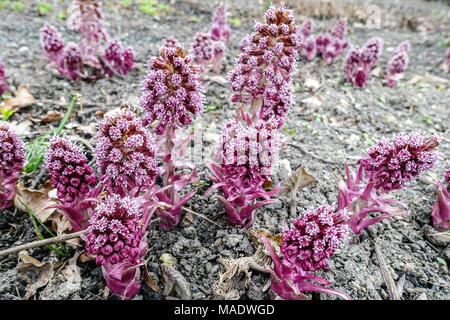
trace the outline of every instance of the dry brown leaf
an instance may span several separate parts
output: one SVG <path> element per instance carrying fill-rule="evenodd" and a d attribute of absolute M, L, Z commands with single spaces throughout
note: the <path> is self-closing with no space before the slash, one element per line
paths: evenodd
<path fill-rule="evenodd" d="M 49 200 L 49 193 L 52 189 L 50 181 L 44 182 L 44 189 L 39 190 L 35 190 L 31 189 L 25 187 L 23 182 L 21 180 L 15 187 L 16 195 L 14 199 L 14 204 L 19 210 L 26 211 L 25 207 L 20 203 L 19 199 L 24 203 L 29 206 L 35 215 L 43 222 L 47 221 L 51 215 L 55 212 L 56 209 L 44 209 L 47 207 L 58 203 L 54 200 Z"/>
<path fill-rule="evenodd" d="M 57 111 L 53 110 L 49 110 L 46 115 L 42 116 L 40 120 L 41 123 L 47 123 L 55 121 L 57 121 L 63 118 L 63 114 Z"/>
<path fill-rule="evenodd" d="M 80 255 L 80 251 L 76 251 L 74 255 L 71 259 L 69 259 L 67 267 L 63 270 L 62 269 L 62 273 L 66 280 L 75 283 L 81 282 L 82 280 L 80 273 L 79 267 L 77 265 L 77 260 Z"/>
<path fill-rule="evenodd" d="M 247 232 L 247 233 L 250 237 L 253 242 L 254 242 L 255 246 L 258 246 L 262 244 L 262 242 L 260 238 L 259 239 L 259 235 L 263 235 L 266 238 L 272 242 L 274 242 L 279 246 L 281 246 L 283 238 L 283 233 L 278 233 L 280 234 L 273 235 L 269 232 L 265 230 L 257 229 L 252 229 L 248 231 Z"/>
<path fill-rule="evenodd" d="M 6 97 L 5 97 L 0 105 L 1 110 L 2 109 L 9 110 L 13 110 L 21 108 L 26 107 L 33 104 L 37 101 L 31 94 L 29 90 L 26 86 L 22 85 L 19 85 L 18 89 L 14 92 L 14 96 Z"/>
<path fill-rule="evenodd" d="M 190 285 L 180 272 L 175 269 L 164 263 L 160 265 L 163 277 L 165 284 L 165 288 L 163 294 L 166 296 L 168 296 L 174 288 L 175 291 L 182 300 L 190 300 L 191 298 Z"/>
<path fill-rule="evenodd" d="M 144 276 L 144 279 L 147 285 L 155 292 L 159 291 L 159 286 L 158 286 L 156 281 L 151 277 L 149 273 L 146 264 L 143 272 Z"/>
<path fill-rule="evenodd" d="M 278 192 L 278 196 L 287 195 L 295 190 L 295 192 L 299 191 L 308 186 L 312 184 L 318 180 L 314 176 L 310 174 L 305 170 L 304 166 L 301 166 L 294 172 L 292 176 L 282 182 L 280 189 Z"/>
<path fill-rule="evenodd" d="M 25 294 L 24 299 L 27 300 L 36 293 L 36 290 L 46 285 L 52 278 L 54 274 L 53 265 L 49 262 L 43 263 L 36 259 L 29 256 L 23 252 L 20 252 L 18 255 L 20 260 L 24 263 L 20 265 L 16 269 L 20 271 L 25 271 L 31 274 L 31 282 L 27 284 L 25 289 L 26 293 Z"/>

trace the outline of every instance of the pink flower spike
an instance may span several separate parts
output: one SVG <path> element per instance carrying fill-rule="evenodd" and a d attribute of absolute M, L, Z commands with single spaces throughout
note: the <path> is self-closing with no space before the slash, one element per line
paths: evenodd
<path fill-rule="evenodd" d="M 0 62 L 0 95 L 2 95 L 4 93 L 9 91 L 10 89 L 8 85 L 7 84 L 6 71 L 6 67 Z"/>
<path fill-rule="evenodd" d="M 205 73 L 211 65 L 214 72 L 219 73 L 221 66 L 221 62 L 225 46 L 223 42 L 214 40 L 213 39 L 210 34 L 204 33 L 197 33 L 194 38 L 194 39 L 191 51 L 194 57 L 194 62 L 202 67 L 202 72 Z"/>
<path fill-rule="evenodd" d="M 343 40 L 347 32 L 347 20 L 345 19 L 341 19 L 337 21 L 333 28 L 331 32 L 332 36 L 341 40 Z"/>
<path fill-rule="evenodd" d="M 153 188 L 157 174 L 156 145 L 149 131 L 144 128 L 141 121 L 132 110 L 127 109 L 123 110 L 112 115 L 107 115 L 98 125 L 96 154 L 96 158 L 100 181 L 105 184 L 106 189 L 108 192 L 120 194 L 122 196 L 128 195 L 135 196 L 142 190 Z"/>
<path fill-rule="evenodd" d="M 225 5 L 222 3 L 220 3 L 215 12 L 213 17 L 213 21 L 212 26 L 210 32 L 212 39 L 216 41 L 223 41 L 227 43 L 230 41 L 231 35 L 231 30 L 227 22 L 226 11 Z"/>
<path fill-rule="evenodd" d="M 6 122 L 0 121 L 0 209 L 5 209 L 9 207 L 13 204 L 13 200 L 15 196 L 15 186 L 19 178 L 25 162 L 25 146 L 14 131 L 10 128 Z"/>
<path fill-rule="evenodd" d="M 45 51 L 49 60 L 57 64 L 59 58 L 61 55 L 65 46 L 64 40 L 60 34 L 55 28 L 51 26 L 46 23 L 40 30 L 40 38 L 41 44 Z"/>
<path fill-rule="evenodd" d="M 396 83 L 395 76 L 396 76 L 402 73 L 407 68 L 409 61 L 407 50 L 400 50 L 393 54 L 393 55 L 389 61 L 387 69 L 387 73 L 386 77 L 388 86 L 391 87 L 396 85 Z"/>
<path fill-rule="evenodd" d="M 443 184 L 439 183 L 437 193 L 437 200 L 432 209 L 432 216 L 433 224 L 436 229 L 440 231 L 445 231 L 450 230 L 450 194 Z"/>
<path fill-rule="evenodd" d="M 314 25 L 314 23 L 312 19 L 308 19 L 304 21 L 300 28 L 300 32 L 304 40 L 310 37 L 313 31 Z"/>

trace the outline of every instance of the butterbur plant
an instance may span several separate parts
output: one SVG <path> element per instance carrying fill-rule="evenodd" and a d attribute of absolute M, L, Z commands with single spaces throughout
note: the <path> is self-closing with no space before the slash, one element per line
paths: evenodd
<path fill-rule="evenodd" d="M 349 52 L 347 56 L 344 70 L 345 72 L 347 81 L 358 87 L 364 87 L 367 81 L 371 71 L 377 63 L 382 53 L 383 45 L 384 43 L 382 39 L 377 37 L 369 39 L 366 43 L 361 49 L 357 46 L 353 47 Z"/>
<path fill-rule="evenodd" d="M 315 50 L 320 53 L 325 63 L 329 64 L 333 62 L 338 58 L 340 54 L 346 50 L 350 42 L 344 38 L 346 36 L 347 28 L 347 23 L 346 19 L 339 19 L 336 23 L 332 29 L 331 34 L 326 33 L 324 34 L 320 34 L 315 37 Z M 307 58 L 308 56 L 308 49 L 307 52 Z"/>
<path fill-rule="evenodd" d="M 202 87 L 199 80 L 200 73 L 198 66 L 194 64 L 192 56 L 186 55 L 182 47 L 161 47 L 159 57 L 150 57 L 148 64 L 148 71 L 147 76 L 143 83 L 143 88 L 139 103 L 141 108 L 146 111 L 142 121 L 144 125 L 152 124 L 154 131 L 157 136 L 163 163 L 163 167 L 160 171 L 163 177 L 163 186 L 162 191 L 156 193 L 158 200 L 166 205 L 166 210 L 159 209 L 155 212 L 162 220 L 162 226 L 167 229 L 175 226 L 179 223 L 182 206 L 195 194 L 193 190 L 181 196 L 181 192 L 188 183 L 195 181 L 196 169 L 194 165 L 190 163 L 176 160 L 177 156 L 181 157 L 188 142 L 192 139 L 192 135 L 182 139 L 176 139 L 176 128 L 184 129 L 192 122 L 193 118 L 199 115 L 204 109 Z M 189 168 L 191 173 L 183 172 L 183 168 Z"/>
<path fill-rule="evenodd" d="M 409 59 L 408 52 L 410 48 L 410 45 L 408 41 L 404 41 L 397 47 L 388 63 L 386 78 L 387 86 L 392 87 L 396 85 L 398 80 L 397 79 L 400 74 L 404 72 L 408 65 Z"/>
<path fill-rule="evenodd" d="M 192 55 L 194 56 L 194 62 L 201 67 L 202 74 L 206 72 L 210 67 L 214 72 L 219 73 L 221 68 L 222 60 L 224 49 L 224 43 L 221 41 L 214 40 L 210 34 L 206 33 L 197 33 L 194 38 L 191 50 Z"/>
<path fill-rule="evenodd" d="M 438 153 L 434 150 L 439 144 L 439 139 L 435 135 L 427 139 L 417 132 L 413 132 L 408 135 L 394 137 L 393 141 L 382 140 L 368 149 L 368 157 L 360 159 L 360 166 L 355 174 L 346 165 L 347 184 L 339 178 L 338 210 L 347 209 L 353 213 L 347 223 L 356 236 L 362 235 L 362 230 L 368 226 L 397 214 L 407 213 L 399 207 L 407 208 L 405 204 L 388 195 L 390 191 L 407 187 L 407 183 L 418 177 L 422 173 L 434 167 L 438 159 Z M 367 218 L 370 213 L 380 213 L 376 216 Z"/>
<path fill-rule="evenodd" d="M 227 14 L 225 5 L 222 3 L 220 3 L 213 15 L 213 22 L 210 31 L 211 36 L 213 40 L 218 41 L 222 41 L 226 43 L 230 42 L 231 34 L 231 30 L 227 22 Z"/>
<path fill-rule="evenodd" d="M 60 203 L 50 207 L 60 209 L 71 223 L 72 228 L 76 231 L 84 230 L 90 217 L 90 209 L 93 205 L 92 201 L 99 195 L 102 187 L 97 187 L 97 180 L 94 174 L 92 167 L 87 164 L 87 158 L 82 152 L 81 148 L 77 146 L 70 141 L 61 137 L 53 136 L 50 141 L 50 144 L 45 156 L 45 159 L 51 182 L 53 188 L 57 189 L 57 197 Z"/>
<path fill-rule="evenodd" d="M 447 170 L 445 175 L 444 182 L 447 186 L 440 182 L 437 183 L 438 190 L 437 191 L 437 200 L 433 206 L 432 211 L 432 216 L 433 226 L 440 231 L 445 231 L 450 230 L 450 164 L 449 166 L 449 170 Z"/>
<path fill-rule="evenodd" d="M 40 34 L 41 43 L 47 58 L 55 68 L 59 71 L 62 76 L 75 81 L 82 79 L 94 79 L 106 75 L 111 77 L 115 74 L 126 75 L 133 66 L 134 54 L 130 47 L 123 49 L 118 40 L 110 37 L 104 26 L 103 15 L 101 11 L 101 2 L 93 0 L 74 0 L 72 6 L 72 12 L 69 18 L 69 26 L 74 30 L 81 33 L 83 39 L 78 43 L 71 42 L 66 45 L 60 33 L 53 27 L 46 23 L 41 29 Z"/>
<path fill-rule="evenodd" d="M 303 23 L 299 30 L 300 36 L 302 42 L 301 46 L 301 50 L 305 53 L 305 56 L 308 61 L 310 61 L 316 57 L 317 52 L 316 41 L 315 37 L 311 35 L 313 31 L 314 25 L 314 23 L 312 19 L 308 19 L 303 22 Z"/>
<path fill-rule="evenodd" d="M 318 207 L 309 209 L 300 217 L 293 221 L 294 226 L 284 232 L 280 252 L 284 256 L 280 259 L 269 240 L 263 236 L 259 236 L 268 250 L 274 264 L 274 268 L 269 268 L 271 275 L 271 289 L 284 300 L 304 300 L 309 298 L 305 292 L 322 292 L 338 296 L 349 301 L 349 296 L 344 293 L 326 286 L 330 285 L 329 281 L 316 275 L 312 272 L 328 267 L 327 259 L 331 258 L 337 248 L 339 248 L 348 235 L 348 228 L 345 224 L 350 214 L 346 209 L 336 212 L 333 207 L 325 204 Z"/>
<path fill-rule="evenodd" d="M 99 122 L 96 137 L 97 144 L 95 152 L 97 167 L 100 180 L 110 194 L 117 194 L 123 197 L 128 195 L 134 197 L 138 196 L 140 191 L 144 191 L 153 188 L 158 170 L 156 156 L 157 152 L 155 142 L 151 135 L 149 130 L 144 127 L 140 118 L 130 109 L 123 109 L 111 115 L 106 115 L 103 121 Z"/>
<path fill-rule="evenodd" d="M 254 210 L 264 205 L 278 201 L 270 198 L 279 190 L 278 186 L 269 191 L 266 190 L 272 167 L 278 159 L 278 154 L 280 146 L 280 141 L 277 121 L 265 121 L 261 120 L 254 122 L 250 125 L 244 125 L 234 119 L 225 125 L 222 131 L 222 135 L 214 153 L 215 163 L 207 163 L 210 173 L 206 172 L 207 177 L 215 183 L 205 194 L 208 194 L 218 187 L 224 196 L 219 195 L 218 199 L 224 204 L 228 222 L 232 226 L 240 226 L 248 228 L 253 224 Z"/>
<path fill-rule="evenodd" d="M 106 284 L 110 291 L 126 299 L 130 299 L 140 291 L 140 272 L 139 268 L 144 262 L 143 258 L 146 252 L 148 245 L 146 237 L 146 229 L 154 211 L 142 208 L 140 198 L 122 197 L 118 195 L 111 195 L 105 199 L 99 200 L 87 227 L 87 234 L 83 235 L 87 254 L 95 256 L 96 265 L 101 265 Z"/>
<path fill-rule="evenodd" d="M 0 60 L 0 95 L 1 95 L 6 92 L 9 92 L 9 87 L 7 84 L 6 72 L 6 68 L 2 63 Z"/>
<path fill-rule="evenodd" d="M 292 104 L 292 75 L 296 68 L 298 53 L 301 43 L 299 32 L 299 27 L 295 25 L 294 12 L 283 6 L 276 8 L 272 5 L 265 14 L 266 23 L 256 23 L 253 33 L 242 40 L 241 45 L 241 50 L 233 70 L 229 74 L 229 80 L 234 93 L 231 99 L 233 103 L 241 104 L 238 109 L 242 110 L 240 118 L 249 118 L 252 122 L 261 119 L 266 120 L 274 118 L 282 125 L 282 121 Z"/>
<path fill-rule="evenodd" d="M 15 195 L 15 187 L 25 163 L 25 146 L 14 131 L 4 122 L 0 121 L 0 209 L 5 209 L 12 206 Z"/>

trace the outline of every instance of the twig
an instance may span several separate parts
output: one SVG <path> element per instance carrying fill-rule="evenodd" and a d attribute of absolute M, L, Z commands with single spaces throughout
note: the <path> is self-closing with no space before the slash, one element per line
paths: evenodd
<path fill-rule="evenodd" d="M 0 256 L 16 253 L 21 251 L 24 250 L 33 248 L 49 244 L 52 244 L 60 242 L 69 240 L 74 238 L 78 238 L 81 235 L 87 232 L 87 230 L 83 230 L 75 233 L 63 235 L 33 242 L 21 245 L 11 248 L 0 251 Z"/>
<path fill-rule="evenodd" d="M 298 149 L 307 155 L 313 158 L 321 161 L 326 163 L 333 164 L 342 164 L 342 162 L 337 162 L 330 160 L 325 159 L 312 153 L 304 148 L 303 146 L 292 143 L 287 143 L 287 145 Z"/>
<path fill-rule="evenodd" d="M 124 79 L 124 76 L 116 71 L 107 61 L 100 56 L 97 56 L 97 57 L 113 74 L 122 79 Z"/>
<path fill-rule="evenodd" d="M 184 207 L 180 207 L 184 210 L 198 216 L 211 223 L 221 228 L 223 228 L 224 227 L 215 222 L 211 220 L 205 216 L 201 214 Z"/>
<path fill-rule="evenodd" d="M 374 249 L 382 275 L 387 286 L 389 294 L 391 300 L 400 300 L 400 297 L 396 287 L 395 283 L 388 270 L 383 256 L 377 242 L 375 242 L 374 247 Z"/>

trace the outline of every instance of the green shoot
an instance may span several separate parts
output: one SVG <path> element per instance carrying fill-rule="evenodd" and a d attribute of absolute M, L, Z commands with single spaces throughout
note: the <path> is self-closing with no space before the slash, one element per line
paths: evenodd
<path fill-rule="evenodd" d="M 65 116 L 59 126 L 55 129 L 49 131 L 44 135 L 33 140 L 27 144 L 26 156 L 27 158 L 27 164 L 22 171 L 28 173 L 34 172 L 39 165 L 42 161 L 48 148 L 49 144 L 50 136 L 53 134 L 58 136 L 66 124 L 71 114 L 73 109 L 76 102 L 77 95 L 74 95 L 68 110 Z"/>
<path fill-rule="evenodd" d="M 43 2 L 39 2 L 38 5 L 38 9 L 39 15 L 45 15 L 50 12 L 53 11 L 53 6 L 50 4 Z"/>
<path fill-rule="evenodd" d="M 26 211 L 29 215 L 32 221 L 35 231 L 37 234 L 40 240 L 44 240 L 45 238 L 39 230 L 37 222 L 42 226 L 43 226 L 46 231 L 53 237 L 55 237 L 55 236 L 42 222 L 33 212 L 32 209 L 19 198 L 18 198 L 21 204 L 25 207 Z M 59 246 L 64 252 L 61 251 L 57 249 L 53 246 L 49 244 L 46 245 L 47 247 L 58 254 L 62 255 L 63 256 L 68 256 L 67 252 L 60 242 Z"/>
<path fill-rule="evenodd" d="M 2 114 L 2 119 L 3 121 L 7 121 L 11 116 L 13 114 L 17 111 L 13 110 L 0 109 Z"/>

